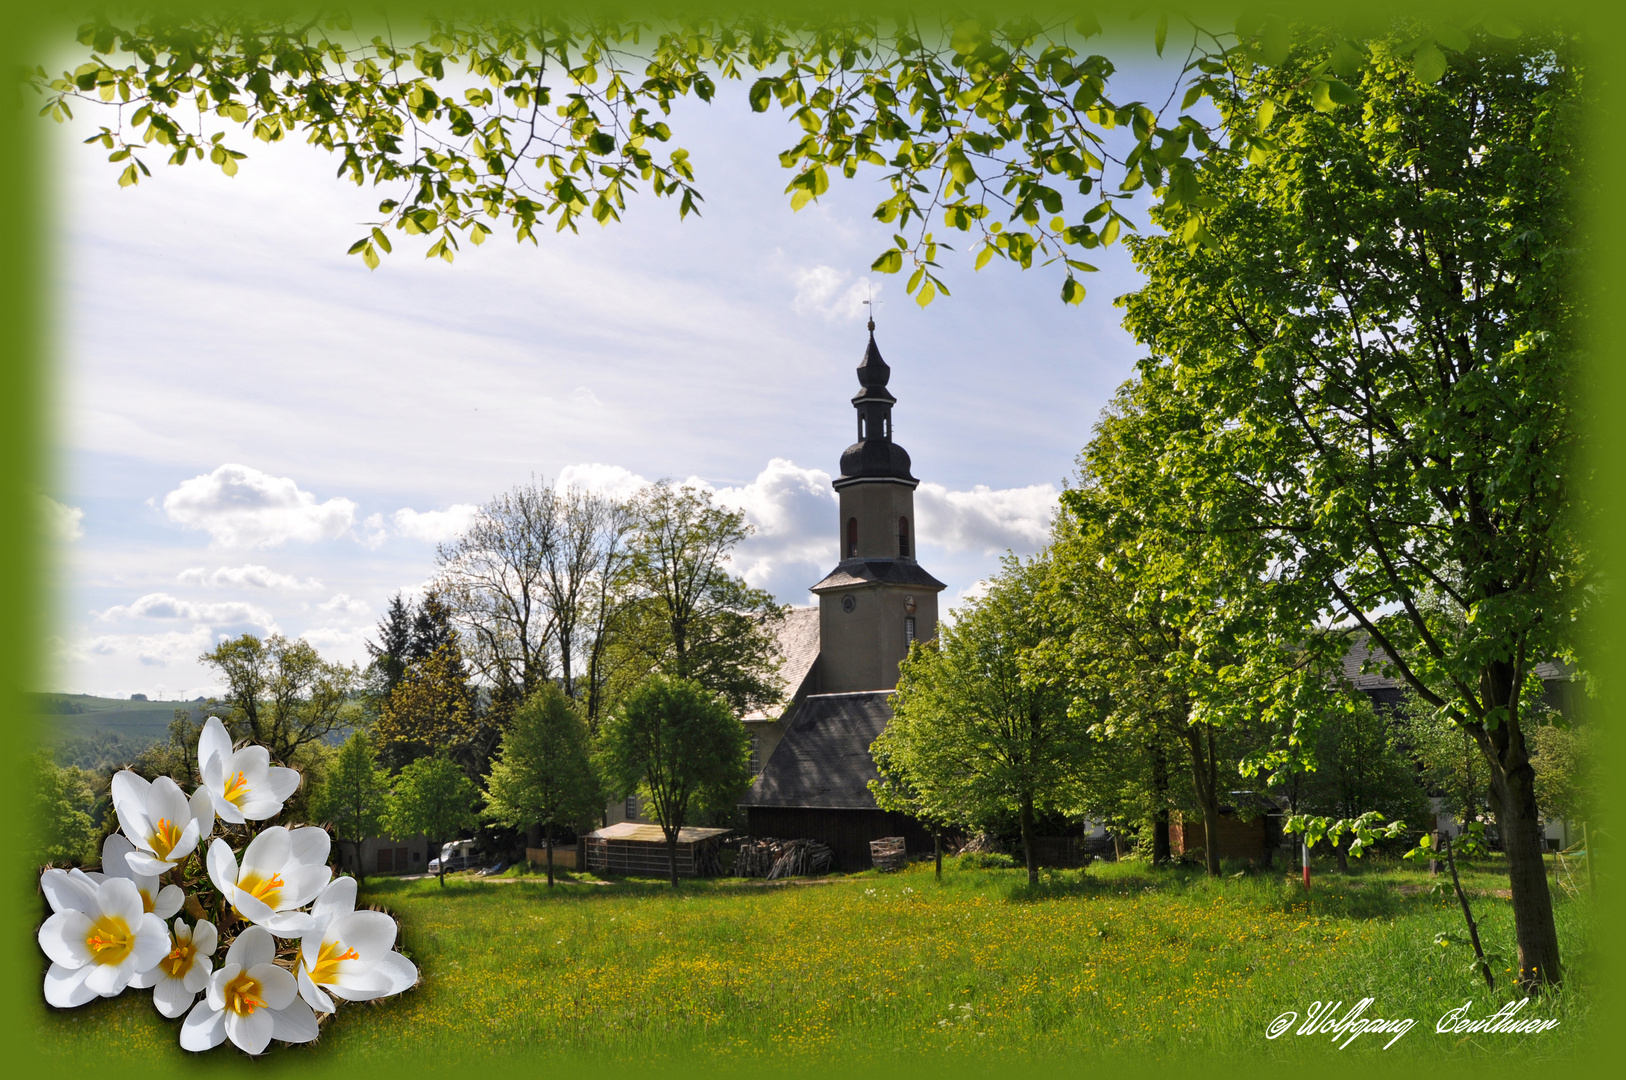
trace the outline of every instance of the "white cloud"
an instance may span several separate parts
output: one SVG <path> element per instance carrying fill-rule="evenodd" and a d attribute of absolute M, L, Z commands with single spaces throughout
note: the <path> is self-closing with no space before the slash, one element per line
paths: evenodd
<path fill-rule="evenodd" d="M 46 537 L 57 542 L 70 543 L 79 539 L 84 535 L 82 525 L 84 512 L 81 508 L 67 506 L 44 494 L 39 494 L 37 506 L 41 526 Z"/>
<path fill-rule="evenodd" d="M 1052 484 L 995 490 L 979 484 L 969 491 L 950 491 L 941 484 L 922 483 L 915 493 L 920 542 L 941 547 L 951 552 L 973 551 L 994 555 L 1009 549 L 1019 554 L 1032 554 L 1047 542 L 1059 492 Z"/>
<path fill-rule="evenodd" d="M 242 602 L 207 603 L 201 604 L 175 597 L 166 593 L 150 593 L 126 605 L 117 605 L 95 614 L 100 622 L 129 618 L 190 621 L 196 623 L 218 626 L 257 626 L 267 633 L 278 633 L 279 629 L 272 615 L 259 606 Z"/>
<path fill-rule="evenodd" d="M 579 385 L 572 391 L 572 398 L 578 406 L 596 409 L 603 407 L 601 401 L 590 387 L 583 385 Z"/>
<path fill-rule="evenodd" d="M 733 566 L 749 584 L 773 592 L 777 598 L 801 600 L 807 587 L 819 579 L 837 554 L 836 500 L 829 474 L 819 469 L 803 469 L 787 459 L 775 458 L 749 483 L 740 487 L 715 489 L 717 503 L 743 512 L 755 531 L 733 553 Z M 702 486 L 696 477 L 687 482 Z"/>
<path fill-rule="evenodd" d="M 819 265 L 812 268 L 795 271 L 792 275 L 797 291 L 792 305 L 798 315 L 819 315 L 827 321 L 860 319 L 866 316 L 865 300 L 880 295 L 882 285 L 867 277 L 860 277 L 842 290 L 851 277 L 850 273 L 825 265 Z"/>
<path fill-rule="evenodd" d="M 479 507 L 472 504 L 454 504 L 446 510 L 420 512 L 407 508 L 396 511 L 391 518 L 399 534 L 410 539 L 436 543 L 453 540 L 466 531 L 479 513 Z"/>
<path fill-rule="evenodd" d="M 355 662 L 364 664 L 371 658 L 366 649 L 366 641 L 375 632 L 371 626 L 352 627 L 324 627 L 309 629 L 298 636 L 315 647 L 325 660 L 343 663 Z"/>
<path fill-rule="evenodd" d="M 649 483 L 646 479 L 621 466 L 596 463 L 568 465 L 560 471 L 556 484 L 557 489 L 576 488 L 619 499 L 630 498 Z"/>
<path fill-rule="evenodd" d="M 186 527 L 207 531 L 215 542 L 226 547 L 262 547 L 279 545 L 289 540 L 310 541 L 335 538 L 350 533 L 355 523 L 357 504 L 340 496 L 319 503 L 315 495 L 300 489 L 292 478 L 279 478 L 247 466 L 226 463 L 212 472 L 189 479 L 165 496 L 162 504 L 170 519 Z"/>
<path fill-rule="evenodd" d="M 103 662 L 114 659 L 133 659 L 143 666 L 156 667 L 179 662 L 193 664 L 202 653 L 210 650 L 215 643 L 210 630 L 207 626 L 197 626 L 186 632 L 174 631 L 151 635 L 102 635 L 73 642 L 64 649 L 64 658 L 83 662 L 95 657 Z"/>
<path fill-rule="evenodd" d="M 259 564 L 247 564 L 234 567 L 220 567 L 209 573 L 201 567 L 185 569 L 176 577 L 180 583 L 197 585 L 214 588 L 236 588 L 249 587 L 272 590 L 317 590 L 323 588 L 322 583 L 314 578 L 307 578 L 302 581 L 290 575 L 279 573 Z"/>
<path fill-rule="evenodd" d="M 324 603 L 317 605 L 319 610 L 333 616 L 351 618 L 366 618 L 371 616 L 372 608 L 366 602 L 340 592 Z"/>

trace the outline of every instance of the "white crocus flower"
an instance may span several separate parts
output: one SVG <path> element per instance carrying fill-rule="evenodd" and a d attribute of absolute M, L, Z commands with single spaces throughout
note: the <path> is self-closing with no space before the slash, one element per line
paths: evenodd
<path fill-rule="evenodd" d="M 159 888 L 159 877 L 139 874 L 128 867 L 127 856 L 136 850 L 126 837 L 119 833 L 112 833 L 106 839 L 103 845 L 102 872 L 86 872 L 85 876 L 98 883 L 106 878 L 117 877 L 129 879 L 134 883 L 141 896 L 145 911 L 154 914 L 161 920 L 168 919 L 179 911 L 185 899 L 184 891 L 177 885 L 171 884 Z"/>
<path fill-rule="evenodd" d="M 313 900 L 332 877 L 327 862 L 331 841 L 326 831 L 316 826 L 291 829 L 273 825 L 260 832 L 243 851 L 241 867 L 227 842 L 217 838 L 208 850 L 207 863 L 210 879 L 231 906 L 245 919 L 282 936 L 299 936 L 315 926 L 311 915 L 294 910 Z"/>
<path fill-rule="evenodd" d="M 123 991 L 134 977 L 158 964 L 171 944 L 162 920 L 146 911 L 135 882 L 123 877 L 106 877 L 97 883 L 82 872 L 47 869 L 41 877 L 41 888 L 54 911 L 38 931 L 38 943 L 52 962 L 43 982 L 47 1003 L 64 1008 L 85 1004 L 97 996 L 114 996 Z"/>
<path fill-rule="evenodd" d="M 240 933 L 229 948 L 220 969 L 210 975 L 205 996 L 193 1006 L 182 1027 L 179 1044 L 188 1051 L 205 1051 L 229 1039 L 244 1052 L 256 1055 L 264 1052 L 272 1037 L 290 1043 L 312 1041 L 319 1035 L 316 1017 L 308 1005 L 300 999 L 293 975 L 275 964 L 275 944 L 271 934 L 262 927 L 250 926 Z"/>
<path fill-rule="evenodd" d="M 208 830 L 213 831 L 213 811 L 207 799 L 197 794 L 189 801 L 177 784 L 166 775 L 149 782 L 126 768 L 114 774 L 111 783 L 112 802 L 123 833 L 134 847 L 124 858 L 135 875 L 157 877 L 174 867 L 197 847 L 204 828 L 203 816 L 207 814 Z"/>
<path fill-rule="evenodd" d="M 222 820 L 235 824 L 271 818 L 281 811 L 284 802 L 299 787 L 300 775 L 297 770 L 270 766 L 269 750 L 261 746 L 251 745 L 234 752 L 230 737 L 218 717 L 209 717 L 201 731 L 198 754 L 200 774 L 214 810 Z"/>
<path fill-rule="evenodd" d="M 172 1019 L 182 1016 L 192 1005 L 197 993 L 208 985 L 213 966 L 211 959 L 218 945 L 218 933 L 213 923 L 202 919 L 190 930 L 182 919 L 176 918 L 170 932 L 171 950 L 155 967 L 131 980 L 131 988 L 153 988 L 155 1006 L 165 1016 Z"/>
<path fill-rule="evenodd" d="M 411 961 L 392 950 L 397 930 L 395 921 L 385 913 L 369 910 L 355 911 L 356 879 L 349 877 L 336 878 L 323 890 L 311 909 L 315 926 L 303 935 L 297 976 L 301 996 L 316 1011 L 331 1013 L 336 1008 L 329 994 L 351 1001 L 369 1000 L 402 992 L 418 982 L 418 971 Z"/>

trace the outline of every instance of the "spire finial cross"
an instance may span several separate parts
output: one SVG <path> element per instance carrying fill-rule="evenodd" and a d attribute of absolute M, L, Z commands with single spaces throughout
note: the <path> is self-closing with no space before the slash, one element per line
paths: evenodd
<path fill-rule="evenodd" d="M 875 308 L 882 302 L 871 297 L 861 302 L 870 309 L 867 321 L 867 327 L 870 332 L 873 333 L 875 326 L 874 318 Z"/>

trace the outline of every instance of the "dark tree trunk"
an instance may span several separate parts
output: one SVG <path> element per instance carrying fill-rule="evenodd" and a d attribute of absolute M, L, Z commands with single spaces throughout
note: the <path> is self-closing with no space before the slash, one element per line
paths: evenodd
<path fill-rule="evenodd" d="M 1350 834 L 1344 834 L 1333 845 L 1338 871 L 1341 875 L 1347 875 L 1349 871 L 1348 860 L 1348 850 L 1353 838 Z"/>
<path fill-rule="evenodd" d="M 1520 986 L 1529 991 L 1543 985 L 1557 985 L 1561 980 L 1558 944 L 1551 900 L 1542 852 L 1542 836 L 1534 789 L 1534 771 L 1527 762 L 1507 776 L 1505 790 L 1496 792 L 1499 804 L 1497 822 L 1501 834 L 1509 872 L 1518 953 Z"/>
<path fill-rule="evenodd" d="M 1152 859 L 1154 866 L 1166 865 L 1172 861 L 1170 830 L 1170 815 L 1167 802 L 1169 783 L 1167 756 L 1161 741 L 1154 747 L 1152 761 L 1152 780 L 1157 809 L 1153 822 Z"/>
<path fill-rule="evenodd" d="M 1209 876 L 1218 877 L 1221 873 L 1218 845 L 1219 805 L 1217 790 L 1217 766 L 1214 759 L 1213 730 L 1205 724 L 1202 731 L 1195 725 L 1188 724 L 1185 733 L 1193 774 L 1194 785 L 1203 816 L 1205 828 L 1204 846 L 1206 870 Z"/>
<path fill-rule="evenodd" d="M 935 876 L 938 883 L 941 883 L 942 877 L 943 850 L 942 837 L 941 831 L 934 831 L 933 837 L 934 843 Z"/>
<path fill-rule="evenodd" d="M 365 885 L 365 877 L 364 864 L 362 856 L 362 845 L 361 841 L 351 841 L 350 843 L 353 850 L 355 860 L 358 889 Z"/>
<path fill-rule="evenodd" d="M 444 879 L 446 868 L 447 857 L 442 853 L 438 863 L 438 879 L 440 887 L 444 889 Z M 430 849 L 434 850 L 443 848 L 443 845 L 432 845 Z"/>
<path fill-rule="evenodd" d="M 548 884 L 551 888 L 555 884 L 553 852 L 553 823 L 550 819 L 545 825 L 545 842 L 547 873 Z"/>
<path fill-rule="evenodd" d="M 674 827 L 666 830 L 670 881 L 673 888 L 678 888 L 678 877 L 676 869 L 676 857 L 678 838 L 678 829 Z"/>
<path fill-rule="evenodd" d="M 1029 884 L 1035 886 L 1038 882 L 1038 875 L 1033 833 L 1034 823 L 1034 812 L 1032 796 L 1024 796 L 1020 813 L 1020 827 Z"/>

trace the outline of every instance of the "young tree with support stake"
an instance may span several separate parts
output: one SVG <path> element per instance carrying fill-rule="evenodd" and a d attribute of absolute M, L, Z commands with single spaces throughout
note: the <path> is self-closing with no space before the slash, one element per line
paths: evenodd
<path fill-rule="evenodd" d="M 459 765 L 447 757 L 423 757 L 408 764 L 398 773 L 381 825 L 386 834 L 396 837 L 408 837 L 421 833 L 429 839 L 431 850 L 436 850 L 442 842 L 464 830 L 477 827 L 479 819 L 473 805 L 477 790 Z M 444 888 L 445 858 L 440 860 L 438 876 L 440 885 Z"/>
<path fill-rule="evenodd" d="M 486 784 L 486 818 L 519 830 L 540 824 L 544 830 L 548 884 L 554 885 L 553 837 L 558 826 L 575 828 L 603 808 L 602 790 L 590 759 L 586 727 L 577 708 L 554 683 L 546 683 L 516 711 L 504 736 Z"/>
<path fill-rule="evenodd" d="M 389 799 L 390 781 L 388 771 L 379 767 L 372 739 L 365 731 L 356 731 L 339 747 L 332 766 L 312 799 L 312 812 L 316 819 L 328 822 L 334 838 L 342 843 L 349 843 L 355 853 L 357 882 L 365 882 L 365 869 L 361 855 L 361 841 L 379 833 Z"/>
<path fill-rule="evenodd" d="M 601 765 L 608 784 L 620 792 L 640 791 L 666 837 L 671 885 L 677 887 L 676 852 L 680 828 L 707 809 L 734 806 L 751 783 L 749 736 L 726 702 L 694 681 L 654 675 L 633 690 L 606 721 L 601 734 Z"/>
<path fill-rule="evenodd" d="M 1585 244 L 1573 221 L 1584 76 L 1573 39 L 1560 33 L 1505 43 L 1475 33 L 1437 82 L 1420 81 L 1396 36 L 1343 57 L 1309 46 L 1235 84 L 1217 100 L 1231 130 L 1269 132 L 1270 153 L 1211 152 L 1186 209 L 1153 212 L 1166 235 L 1132 243 L 1148 285 L 1126 299 L 1126 325 L 1150 351 L 1140 378 L 1161 407 L 1202 421 L 1166 447 L 1157 468 L 1189 492 L 1210 556 L 1223 561 L 1233 545 L 1266 545 L 1272 572 L 1253 581 L 1259 600 L 1306 627 L 1329 622 L 1365 632 L 1380 661 L 1422 701 L 1468 733 L 1484 760 L 1510 875 L 1521 986 L 1528 989 L 1560 981 L 1558 939 L 1543 864 L 1531 734 L 1540 723 L 1538 663 L 1575 659 L 1576 627 L 1596 580 L 1580 536 L 1589 509 L 1580 499 L 1576 261 Z M 1327 62 L 1343 67 L 1365 110 L 1301 90 Z"/>

